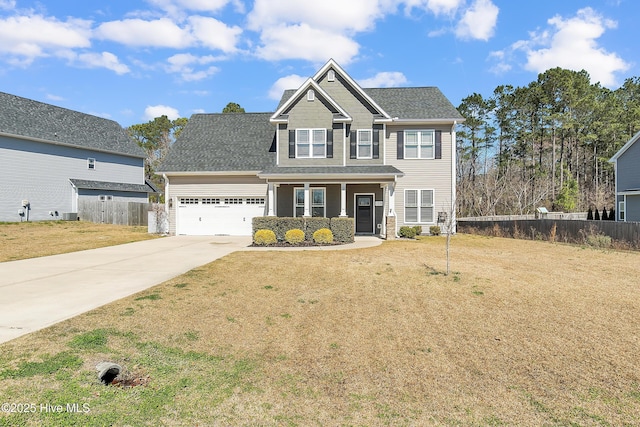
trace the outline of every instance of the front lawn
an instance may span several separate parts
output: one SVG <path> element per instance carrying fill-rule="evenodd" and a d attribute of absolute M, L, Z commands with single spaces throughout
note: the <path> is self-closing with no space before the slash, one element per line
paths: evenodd
<path fill-rule="evenodd" d="M 0 262 L 45 256 L 116 245 L 154 238 L 158 236 L 147 234 L 147 227 L 124 226 L 107 224 L 98 224 L 81 221 L 38 221 L 34 222 L 0 223 Z"/>
<path fill-rule="evenodd" d="M 235 253 L 151 289 L 32 334 L 0 345 L 0 395 L 9 403 L 35 404 L 35 412 L 1 414 L 0 425 L 106 425 L 167 426 L 342 425 L 549 426 L 640 425 L 640 331 L 639 302 L 640 254 L 598 250 L 540 242 L 458 235 L 452 239 L 452 275 L 445 276 L 444 237 L 430 237 L 415 241 L 391 241 L 370 249 L 341 251 L 251 251 Z M 103 360 L 121 364 L 132 387 L 104 386 L 97 379 L 95 365 Z M 45 404 L 62 406 L 62 412 L 48 411 Z"/>

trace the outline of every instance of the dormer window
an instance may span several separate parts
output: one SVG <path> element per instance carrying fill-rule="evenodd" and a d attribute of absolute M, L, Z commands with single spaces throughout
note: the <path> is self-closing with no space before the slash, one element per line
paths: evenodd
<path fill-rule="evenodd" d="M 335 81 L 335 71 L 332 69 L 328 71 L 327 77 L 327 81 L 331 82 Z"/>
<path fill-rule="evenodd" d="M 314 101 L 315 97 L 315 91 L 313 89 L 309 89 L 307 93 L 307 100 L 310 101 Z"/>

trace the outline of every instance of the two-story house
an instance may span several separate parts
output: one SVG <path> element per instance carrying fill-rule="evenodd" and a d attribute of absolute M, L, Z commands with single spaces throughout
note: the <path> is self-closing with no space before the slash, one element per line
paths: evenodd
<path fill-rule="evenodd" d="M 77 218 L 81 202 L 94 200 L 144 203 L 148 202 L 148 194 L 156 190 L 145 181 L 144 163 L 146 154 L 117 122 L 13 95 L 0 92 L 0 221 L 17 222 L 27 220 L 72 219 Z"/>
<path fill-rule="evenodd" d="M 640 132 L 637 132 L 609 161 L 614 164 L 615 172 L 615 186 L 617 207 L 616 212 L 616 221 L 640 221 L 640 170 L 638 166 L 640 163 Z"/>
<path fill-rule="evenodd" d="M 464 119 L 436 87 L 362 89 L 335 61 L 331 60 L 296 90 L 285 91 L 275 113 L 196 114 L 192 117 L 159 169 L 165 178 L 171 233 L 208 235 L 221 234 L 251 235 L 251 219 L 256 216 L 291 216 L 351 217 L 355 219 L 355 233 L 385 236 L 395 235 L 402 225 L 422 225 L 426 231 L 449 213 L 455 198 L 455 126 Z"/>

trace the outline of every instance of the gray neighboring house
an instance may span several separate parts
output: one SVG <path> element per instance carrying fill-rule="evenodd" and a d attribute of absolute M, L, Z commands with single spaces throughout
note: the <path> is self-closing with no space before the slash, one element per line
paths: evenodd
<path fill-rule="evenodd" d="M 640 132 L 638 132 L 610 159 L 610 163 L 614 163 L 615 171 L 616 213 L 616 221 L 640 222 L 640 141 Z"/>
<path fill-rule="evenodd" d="M 144 171 L 145 153 L 117 122 L 0 92 L 0 221 L 16 222 L 25 220 L 72 219 L 77 216 L 80 200 L 106 200 L 146 203 L 148 199 L 148 194 L 155 191 L 145 180 Z"/>
<path fill-rule="evenodd" d="M 455 199 L 455 126 L 465 119 L 436 87 L 362 89 L 335 61 L 331 60 L 297 89 L 285 91 L 275 113 L 194 114 L 156 172 L 165 177 L 165 197 L 169 214 L 169 232 L 174 234 L 211 235 L 219 234 L 252 235 L 252 218 L 258 216 L 303 217 L 354 217 L 356 233 L 389 237 L 395 236 L 401 226 L 422 226 L 425 233 L 431 225 L 442 225 Z"/>

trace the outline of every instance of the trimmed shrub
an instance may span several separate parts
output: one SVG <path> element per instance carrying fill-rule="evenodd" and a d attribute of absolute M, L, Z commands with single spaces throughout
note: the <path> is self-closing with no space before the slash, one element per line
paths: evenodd
<path fill-rule="evenodd" d="M 601 216 L 601 220 L 606 221 L 604 220 L 609 220 L 606 208 L 603 208 L 602 214 Z"/>
<path fill-rule="evenodd" d="M 298 244 L 304 241 L 305 239 L 305 234 L 302 230 L 298 229 L 290 229 L 292 230 L 288 230 L 285 234 L 285 240 L 287 243 L 294 244 Z"/>
<path fill-rule="evenodd" d="M 399 236 L 405 238 L 415 238 L 416 234 L 416 231 L 414 227 L 406 226 L 402 226 L 399 230 Z"/>
<path fill-rule="evenodd" d="M 439 226 L 435 225 L 430 227 L 430 234 L 433 236 L 439 236 L 441 233 L 441 229 Z"/>
<path fill-rule="evenodd" d="M 353 218 L 335 217 L 330 219 L 330 228 L 333 234 L 334 240 L 343 243 L 350 243 L 354 242 L 354 236 L 355 224 Z"/>
<path fill-rule="evenodd" d="M 304 229 L 304 223 L 303 218 L 285 217 L 278 217 L 273 216 L 269 217 L 253 217 L 253 230 L 268 229 L 274 232 L 278 241 L 284 241 L 286 231 L 293 229 Z"/>
<path fill-rule="evenodd" d="M 414 226 L 413 227 L 416 233 L 416 236 L 418 236 L 422 234 L 422 226 L 418 225 Z"/>
<path fill-rule="evenodd" d="M 594 219 L 593 215 L 593 211 L 591 207 L 589 207 L 587 214 L 587 220 L 592 220 Z"/>
<path fill-rule="evenodd" d="M 594 214 L 594 220 L 598 220 L 597 221 L 601 220 L 600 215 L 600 214 L 597 208 L 596 207 Z"/>
<path fill-rule="evenodd" d="M 254 234 L 254 238 L 253 240 L 255 244 L 260 245 L 266 245 L 275 244 L 277 241 L 275 233 L 271 230 L 265 229 L 260 229 Z"/>
<path fill-rule="evenodd" d="M 315 243 L 326 244 L 333 243 L 333 234 L 330 229 L 326 228 L 322 228 L 317 230 L 313 233 L 313 240 Z"/>
<path fill-rule="evenodd" d="M 609 212 L 609 217 L 608 215 L 609 220 L 611 220 L 615 221 L 616 220 L 616 216 L 614 208 L 612 207 Z"/>
<path fill-rule="evenodd" d="M 320 229 L 325 228 L 330 229 L 331 225 L 331 221 L 330 218 L 320 217 L 312 217 L 304 219 L 304 227 L 303 229 L 305 233 L 305 239 L 310 241 L 313 240 L 313 236 L 314 232 Z"/>

